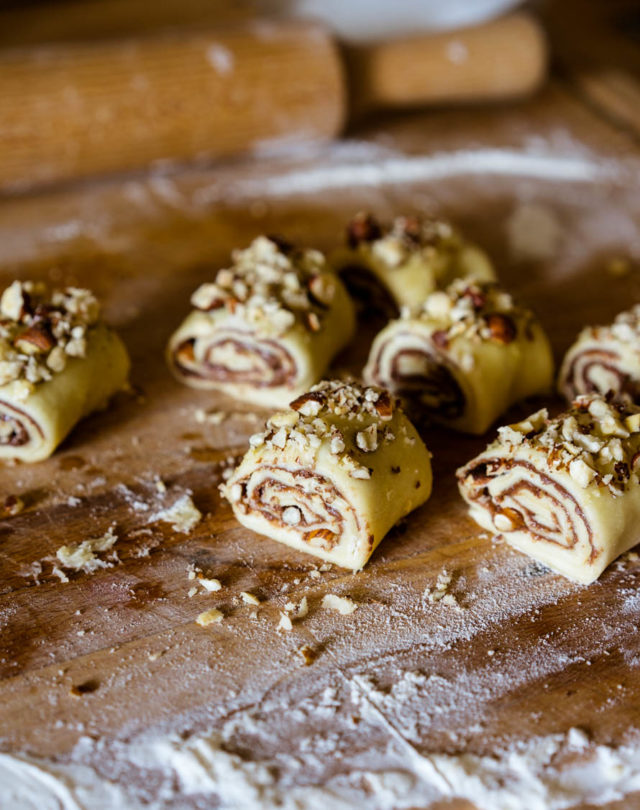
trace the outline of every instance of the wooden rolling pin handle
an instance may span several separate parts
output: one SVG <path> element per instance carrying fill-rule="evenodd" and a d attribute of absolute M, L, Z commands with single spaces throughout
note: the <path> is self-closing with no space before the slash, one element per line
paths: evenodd
<path fill-rule="evenodd" d="M 352 107 L 359 112 L 379 107 L 404 107 L 427 104 L 502 100 L 527 95 L 538 87 L 545 76 L 547 63 L 547 46 L 544 32 L 535 18 L 525 13 L 516 13 L 472 28 L 445 33 L 418 36 L 347 49 L 346 55 L 350 73 Z"/>
<path fill-rule="evenodd" d="M 143 168 L 159 160 L 183 161 L 199 156 L 220 157 L 252 149 L 279 139 L 314 139 L 334 136 L 341 130 L 345 114 L 345 85 L 341 57 L 331 36 L 323 28 L 307 23 L 254 23 L 237 30 L 215 30 L 158 35 L 126 41 L 61 44 L 0 52 L 0 190 L 109 172 Z"/>

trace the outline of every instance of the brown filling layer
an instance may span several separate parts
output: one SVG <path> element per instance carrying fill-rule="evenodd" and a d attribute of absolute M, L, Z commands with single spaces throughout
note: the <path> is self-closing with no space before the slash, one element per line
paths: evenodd
<path fill-rule="evenodd" d="M 464 413 L 466 401 L 463 393 L 451 370 L 428 351 L 415 348 L 402 348 L 403 335 L 399 334 L 380 348 L 375 361 L 373 374 L 376 383 L 389 388 L 407 399 L 419 404 L 430 413 L 449 419 L 455 419 Z M 402 360 L 410 358 L 422 366 L 421 371 L 409 374 L 401 372 Z M 389 372 L 388 378 L 382 371 L 383 360 L 388 362 Z M 391 353 L 390 360 L 384 357 Z M 391 348 L 397 344 L 398 349 Z"/>
<path fill-rule="evenodd" d="M 271 387 L 283 385 L 295 381 L 297 369 L 294 359 L 284 347 L 275 341 L 265 339 L 257 343 L 249 343 L 239 338 L 225 336 L 220 340 L 212 340 L 207 349 L 205 362 L 197 363 L 194 354 L 194 339 L 185 340 L 174 350 L 174 364 L 185 377 L 193 377 L 214 382 L 224 383 L 249 384 L 256 387 Z M 243 369 L 234 369 L 222 364 L 209 361 L 216 349 L 231 349 L 237 356 L 252 359 L 250 367 Z"/>
<path fill-rule="evenodd" d="M 11 404 L 0 400 L 0 420 L 10 426 L 10 431 L 5 433 L 4 429 L 0 437 L 0 445 L 15 447 L 21 447 L 29 443 L 30 439 L 30 433 L 26 425 L 31 427 L 31 432 L 36 432 L 42 439 L 44 436 L 42 429 L 27 413 Z"/>
<path fill-rule="evenodd" d="M 258 468 L 260 472 L 269 471 L 269 476 L 265 477 L 255 487 L 250 487 L 250 476 L 239 482 L 242 489 L 242 501 L 247 510 L 261 514 L 268 522 L 278 528 L 295 528 L 303 540 L 313 546 L 329 551 L 337 546 L 342 536 L 346 516 L 335 505 L 342 504 L 355 520 L 358 531 L 360 525 L 356 514 L 335 485 L 325 477 L 305 469 L 292 471 L 270 465 L 264 468 Z M 311 479 L 315 484 L 315 492 L 308 493 L 302 486 L 293 486 L 279 477 L 279 473 L 305 480 L 305 487 Z M 287 523 L 283 517 L 284 511 L 290 507 L 298 508 L 301 519 L 295 524 Z M 278 500 L 271 499 L 270 493 L 278 493 Z M 319 502 L 314 502 L 314 496 L 318 496 Z M 304 502 L 304 510 L 299 507 Z"/>
<path fill-rule="evenodd" d="M 574 514 L 580 522 L 590 546 L 590 563 L 598 556 L 599 552 L 595 547 L 592 529 L 580 504 L 568 490 L 549 475 L 540 471 L 531 463 L 523 460 L 497 458 L 493 460 L 483 460 L 472 466 L 467 466 L 461 479 L 467 496 L 490 512 L 492 517 L 502 515 L 512 523 L 513 530 L 526 531 L 533 540 L 551 543 L 571 550 L 581 539 L 571 510 L 567 509 L 567 502 L 572 505 Z M 496 495 L 490 496 L 488 485 L 492 479 L 516 468 L 523 471 L 522 478 Z M 518 502 L 518 494 L 527 492 L 540 500 L 540 508 L 534 512 L 526 502 Z M 558 518 L 558 513 L 566 516 L 566 525 L 571 527 L 570 536 L 566 537 L 566 532 Z M 550 520 L 552 525 L 538 519 L 542 515 Z M 517 505 L 504 506 L 506 500 Z"/>
<path fill-rule="evenodd" d="M 625 394 L 636 402 L 640 402 L 640 383 L 633 380 L 619 368 L 620 357 L 615 351 L 588 349 L 574 357 L 569 367 L 564 384 L 566 396 L 571 399 L 580 394 L 597 393 L 605 395 L 610 390 L 616 395 Z M 603 369 L 612 379 L 613 384 L 605 391 L 592 379 L 593 372 L 599 368 Z"/>
<path fill-rule="evenodd" d="M 385 320 L 397 317 L 399 313 L 398 307 L 387 289 L 369 268 L 364 265 L 353 263 L 340 268 L 340 274 L 349 292 L 356 301 L 360 314 L 384 316 Z"/>

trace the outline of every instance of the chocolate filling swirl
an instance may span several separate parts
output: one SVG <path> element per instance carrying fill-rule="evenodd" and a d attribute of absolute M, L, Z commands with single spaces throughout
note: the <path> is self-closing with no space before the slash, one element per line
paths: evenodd
<path fill-rule="evenodd" d="M 427 342 L 408 332 L 395 333 L 394 335 L 381 345 L 371 365 L 372 382 L 395 392 L 423 408 L 429 413 L 453 420 L 464 413 L 465 405 L 465 396 L 452 371 Z"/>
<path fill-rule="evenodd" d="M 537 469 L 532 463 L 524 460 L 498 457 L 491 459 L 484 457 L 470 463 L 459 473 L 460 483 L 465 495 L 474 505 L 488 511 L 497 531 L 525 532 L 534 542 L 551 543 L 569 550 L 585 543 L 589 549 L 589 561 L 593 561 L 600 552 L 595 546 L 592 528 L 579 502 L 565 487 L 550 475 Z M 500 515 L 502 522 L 495 520 Z"/>
<path fill-rule="evenodd" d="M 44 437 L 42 429 L 28 414 L 14 405 L 0 400 L 0 446 L 21 447 Z"/>
<path fill-rule="evenodd" d="M 360 525 L 354 509 L 335 485 L 324 476 L 305 469 L 290 469 L 286 467 L 273 465 L 261 465 L 239 482 L 242 492 L 241 501 L 243 510 L 259 514 L 277 529 L 287 528 L 293 530 L 299 537 L 310 545 L 328 551 L 336 547 L 346 531 L 360 533 Z"/>
<path fill-rule="evenodd" d="M 256 387 L 273 387 L 295 382 L 297 374 L 297 366 L 291 354 L 277 341 L 266 339 L 258 340 L 245 333 L 236 333 L 226 332 L 217 334 L 209 339 L 197 338 L 198 341 L 206 340 L 206 345 L 196 348 L 196 338 L 191 338 L 184 341 L 174 350 L 173 361 L 176 367 L 183 376 L 209 380 L 213 383 L 225 383 L 246 384 Z"/>
<path fill-rule="evenodd" d="M 620 355 L 615 351 L 596 348 L 587 348 L 577 354 L 572 360 L 561 384 L 562 392 L 567 399 L 571 400 L 580 394 L 597 393 L 605 395 L 610 391 L 616 396 L 626 395 L 635 401 L 640 401 L 640 385 L 634 383 L 626 373 L 620 369 Z"/>
<path fill-rule="evenodd" d="M 391 319 L 398 316 L 399 311 L 389 291 L 385 286 L 369 268 L 364 265 L 353 263 L 340 268 L 340 274 L 349 292 L 354 299 L 358 310 L 361 317 L 375 316 L 379 318 Z"/>

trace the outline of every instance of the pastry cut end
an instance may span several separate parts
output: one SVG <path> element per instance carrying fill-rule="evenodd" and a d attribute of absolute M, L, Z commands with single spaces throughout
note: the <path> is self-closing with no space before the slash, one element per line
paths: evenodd
<path fill-rule="evenodd" d="M 364 566 L 375 548 L 374 537 L 345 494 L 327 477 L 317 472 L 304 468 L 293 469 L 275 466 L 260 466 L 245 474 L 233 475 L 225 488 L 225 495 L 230 502 L 236 517 L 241 524 L 259 534 L 347 569 L 358 570 Z"/>
<path fill-rule="evenodd" d="M 507 543 L 568 578 L 583 584 L 595 581 L 611 562 L 640 541 L 640 407 L 596 395 L 579 396 L 567 411 L 553 418 L 543 409 L 518 423 L 500 428 L 497 439 L 482 453 L 457 472 L 460 493 L 470 507 L 470 516 L 481 526 L 491 532 L 502 535 Z"/>

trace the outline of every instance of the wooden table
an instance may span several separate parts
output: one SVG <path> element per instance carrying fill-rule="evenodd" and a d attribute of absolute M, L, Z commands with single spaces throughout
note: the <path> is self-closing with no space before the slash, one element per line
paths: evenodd
<path fill-rule="evenodd" d="M 433 428 L 423 434 L 434 455 L 435 488 L 431 500 L 390 533 L 364 571 L 320 570 L 314 560 L 249 533 L 235 523 L 217 488 L 229 459 L 238 457 L 265 414 L 175 384 L 165 368 L 162 348 L 188 307 L 189 292 L 228 259 L 229 251 L 265 231 L 328 249 L 340 239 L 345 219 L 364 206 L 385 218 L 399 212 L 428 210 L 450 216 L 495 257 L 501 278 L 538 311 L 559 358 L 582 324 L 607 319 L 640 297 L 640 160 L 636 142 L 577 99 L 572 84 L 555 79 L 535 100 L 503 109 L 405 115 L 361 126 L 347 141 L 270 160 L 135 176 L 55 189 L 0 201 L 0 255 L 3 283 L 16 276 L 92 286 L 132 352 L 134 393 L 119 396 L 110 410 L 86 419 L 48 462 L 0 469 L 0 493 L 24 498 L 25 512 L 0 523 L 0 743 L 2 752 L 29 754 L 36 762 L 81 760 L 144 799 L 157 796 L 161 779 L 127 763 L 127 745 L 144 735 L 201 735 L 216 729 L 220 747 L 240 769 L 259 761 L 270 769 L 273 791 L 304 796 L 323 785 L 363 807 L 395 807 L 396 798 L 427 784 L 414 807 L 474 807 L 461 782 L 436 789 L 431 765 L 443 754 L 457 775 L 469 760 L 484 768 L 492 755 L 507 767 L 504 751 L 561 734 L 553 765 L 569 767 L 599 746 L 638 745 L 635 731 L 640 725 L 640 644 L 638 640 L 640 563 L 633 555 L 611 566 L 595 585 L 573 585 L 483 534 L 466 516 L 452 473 L 486 443 Z M 93 574 L 71 573 L 64 583 L 53 572 L 56 548 L 102 534 L 112 524 L 118 536 L 116 562 Z M 205 517 L 188 535 L 151 518 L 186 489 Z M 284 603 L 307 597 L 310 612 L 287 632 L 276 629 Z M 424 595 L 445 568 L 458 606 L 430 602 Z M 319 604 L 327 592 L 347 595 L 359 605 L 350 617 L 328 612 Z M 193 567 L 223 583 L 219 592 L 189 594 Z M 358 371 L 367 347 L 365 331 L 359 343 L 337 361 L 336 369 Z M 194 618 L 212 606 L 226 614 L 222 623 L 201 628 Z M 542 231 L 536 246 L 523 244 L 517 218 Z M 197 422 L 196 409 L 229 413 L 220 424 Z M 194 794 L 166 807 L 219 806 Z M 607 808 L 640 807 L 640 793 L 606 803 Z M 629 259 L 629 272 L 621 276 L 608 272 L 614 259 Z M 260 598 L 258 608 L 242 603 L 241 590 Z M 299 650 L 306 645 L 316 657 L 308 667 Z M 387 773 L 390 794 L 370 774 Z M 578 726 L 587 738 L 578 737 L 562 737 Z M 599 797 L 585 793 L 583 809 Z"/>

